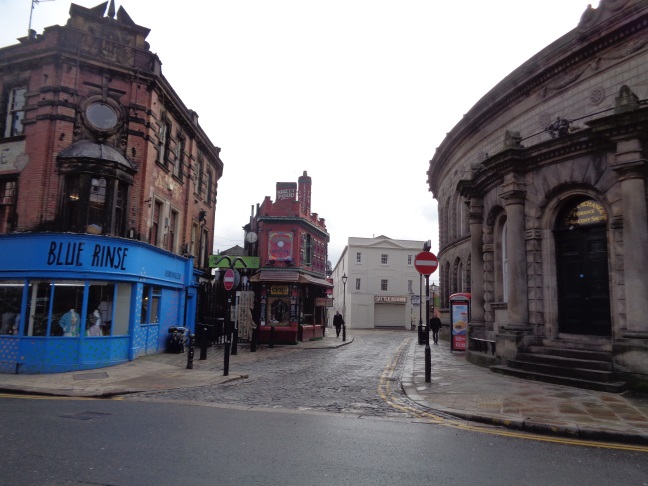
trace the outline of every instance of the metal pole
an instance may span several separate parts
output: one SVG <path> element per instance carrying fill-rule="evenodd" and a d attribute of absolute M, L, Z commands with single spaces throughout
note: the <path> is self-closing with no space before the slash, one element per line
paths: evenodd
<path fill-rule="evenodd" d="M 425 382 L 430 383 L 431 381 L 431 353 L 429 341 L 430 329 L 430 315 L 429 317 L 430 304 L 429 279 L 429 275 L 426 275 L 426 336 L 425 359 Z"/>
<path fill-rule="evenodd" d="M 229 361 L 230 355 L 231 337 L 229 329 L 230 324 L 229 321 L 230 306 L 231 302 L 231 298 L 228 298 L 228 303 L 226 311 L 225 319 L 224 324 L 225 342 L 224 349 L 224 372 L 223 376 L 228 376 L 229 372 Z"/>
<path fill-rule="evenodd" d="M 423 275 L 419 274 L 419 312 L 418 335 L 418 343 L 419 345 L 423 344 L 423 337 L 422 332 L 423 334 L 422 323 L 422 276 Z"/>
<path fill-rule="evenodd" d="M 189 347 L 188 346 L 187 361 L 187 369 L 193 369 L 194 350 L 195 346 L 195 335 L 190 333 L 188 337 Z"/>
<path fill-rule="evenodd" d="M 344 314 L 342 327 L 343 329 L 343 341 L 346 341 L 346 282 L 343 278 L 343 314 Z"/>

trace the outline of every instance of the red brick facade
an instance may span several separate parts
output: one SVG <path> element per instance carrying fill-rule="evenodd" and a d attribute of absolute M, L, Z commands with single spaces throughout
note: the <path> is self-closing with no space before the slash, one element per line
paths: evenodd
<path fill-rule="evenodd" d="M 196 266 L 205 267 L 204 257 L 211 252 L 218 182 L 224 171 L 219 152 L 200 127 L 197 114 L 186 107 L 162 74 L 160 60 L 149 48 L 146 38 L 150 30 L 135 24 L 123 8 L 111 16 L 104 16 L 105 4 L 89 9 L 72 4 L 67 25 L 48 27 L 41 36 L 33 32 L 14 45 L 0 49 L 0 209 L 0 232 L 25 231 L 66 231 L 95 233 L 139 239 L 174 253 L 197 256 Z"/>

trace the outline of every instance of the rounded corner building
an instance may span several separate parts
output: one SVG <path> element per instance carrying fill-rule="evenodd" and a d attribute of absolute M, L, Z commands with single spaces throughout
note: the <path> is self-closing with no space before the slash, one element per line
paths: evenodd
<path fill-rule="evenodd" d="M 440 238 L 439 263 L 442 305 L 447 318 L 451 294 L 470 291 L 472 299 L 466 359 L 498 371 L 546 381 L 608 391 L 648 388 L 648 219 L 647 206 L 648 96 L 648 3 L 644 0 L 601 0 L 597 8 L 588 7 L 575 28 L 536 54 L 485 94 L 447 135 L 429 163 L 428 186 L 439 206 Z"/>

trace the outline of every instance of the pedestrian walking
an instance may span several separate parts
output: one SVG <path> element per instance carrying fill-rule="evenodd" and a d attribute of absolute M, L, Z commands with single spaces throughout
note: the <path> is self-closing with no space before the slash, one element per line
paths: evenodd
<path fill-rule="evenodd" d="M 333 324 L 335 328 L 336 332 L 336 337 L 339 337 L 341 329 L 344 324 L 344 321 L 341 314 L 337 310 L 333 320 Z"/>
<path fill-rule="evenodd" d="M 430 330 L 432 331 L 432 335 L 434 344 L 438 344 L 438 333 L 442 326 L 440 318 L 439 318 L 435 316 L 430 320 Z"/>

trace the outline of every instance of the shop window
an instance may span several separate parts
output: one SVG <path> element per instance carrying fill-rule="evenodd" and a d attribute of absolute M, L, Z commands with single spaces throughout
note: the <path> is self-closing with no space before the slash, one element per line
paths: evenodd
<path fill-rule="evenodd" d="M 115 299 L 115 284 L 102 281 L 91 281 L 88 286 L 88 310 L 86 318 L 86 335 L 93 336 L 110 336 L 112 331 L 115 309 L 114 303 Z"/>
<path fill-rule="evenodd" d="M 17 335 L 20 328 L 21 314 L 21 306 L 24 283 L 21 281 L 9 281 L 5 280 L 0 282 L 0 335 Z"/>
<path fill-rule="evenodd" d="M 5 126 L 4 137 L 10 137 L 19 136 L 24 134 L 24 128 L 23 123 L 25 112 L 25 103 L 26 87 L 17 87 L 10 90 L 8 94 L 6 118 Z"/>
<path fill-rule="evenodd" d="M 143 291 L 143 298 L 140 323 L 145 324 L 150 324 L 159 323 L 160 302 L 161 296 L 161 288 L 149 285 L 145 285 Z"/>
<path fill-rule="evenodd" d="M 129 283 L 118 283 L 116 286 L 114 303 L 113 308 L 113 319 L 111 332 L 113 336 L 125 335 L 129 334 L 130 322 L 131 297 L 133 285 Z"/>

